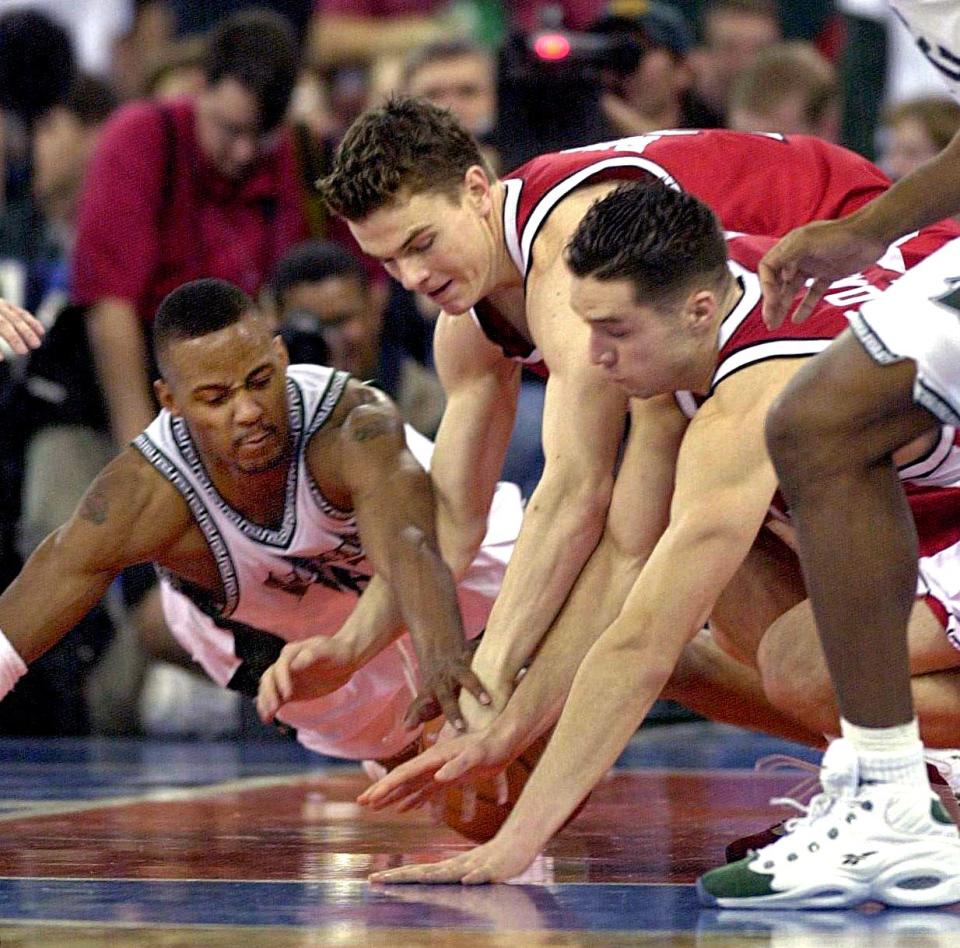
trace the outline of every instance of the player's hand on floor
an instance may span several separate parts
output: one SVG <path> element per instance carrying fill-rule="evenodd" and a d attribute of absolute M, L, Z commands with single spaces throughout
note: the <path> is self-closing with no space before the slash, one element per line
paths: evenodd
<path fill-rule="evenodd" d="M 469 851 L 440 862 L 405 866 L 373 873 L 369 877 L 369 882 L 392 884 L 442 884 L 457 883 L 472 885 L 504 882 L 521 874 L 529 867 L 536 857 L 537 852 L 531 852 L 520 842 L 501 833 L 489 842 Z"/>
<path fill-rule="evenodd" d="M 356 800 L 360 804 L 378 811 L 396 804 L 402 812 L 424 804 L 432 797 L 458 785 L 472 783 L 482 778 L 500 775 L 516 754 L 488 732 L 482 732 L 457 736 L 450 740 L 440 741 L 411 760 L 399 766 L 365 790 Z"/>
<path fill-rule="evenodd" d="M 319 635 L 302 641 L 286 644 L 276 662 L 268 668 L 261 678 L 256 704 L 259 716 L 266 723 L 272 721 L 281 706 L 289 702 L 314 699 L 331 693 L 344 685 L 355 671 L 351 654 L 335 637 Z"/>
<path fill-rule="evenodd" d="M 16 354 L 21 355 L 25 354 L 32 348 L 37 348 L 40 344 L 44 331 L 42 324 L 30 313 L 0 298 L 0 339 L 4 340 Z M 2 347 L 0 348 L 0 361 L 4 359 Z"/>
<path fill-rule="evenodd" d="M 412 729 L 442 714 L 458 731 L 465 731 L 467 726 L 458 704 L 461 688 L 472 695 L 482 705 L 489 705 L 492 701 L 470 666 L 474 650 L 474 643 L 466 643 L 462 652 L 456 655 L 441 651 L 418 655 L 422 689 L 408 709 L 404 721 L 406 728 Z"/>

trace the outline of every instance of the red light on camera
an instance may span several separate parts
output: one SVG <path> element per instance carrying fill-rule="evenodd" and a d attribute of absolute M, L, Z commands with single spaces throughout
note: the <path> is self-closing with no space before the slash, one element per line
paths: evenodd
<path fill-rule="evenodd" d="M 536 38 L 533 48 L 535 53 L 540 59 L 548 61 L 556 61 L 564 59 L 568 56 L 571 50 L 571 44 L 566 37 L 558 33 L 543 34 Z"/>

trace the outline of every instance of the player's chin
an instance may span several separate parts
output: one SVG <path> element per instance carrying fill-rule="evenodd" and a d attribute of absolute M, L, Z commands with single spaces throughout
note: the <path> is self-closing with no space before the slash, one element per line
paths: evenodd
<path fill-rule="evenodd" d="M 284 457 L 282 449 L 259 456 L 254 457 L 248 456 L 237 458 L 237 467 L 243 474 L 258 474 L 267 472 L 274 469 L 283 461 Z"/>

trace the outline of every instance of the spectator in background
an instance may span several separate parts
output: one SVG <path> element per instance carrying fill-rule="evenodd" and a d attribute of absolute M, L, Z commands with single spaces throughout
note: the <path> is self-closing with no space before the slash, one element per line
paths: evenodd
<path fill-rule="evenodd" d="M 896 180 L 909 174 L 943 150 L 960 129 L 960 106 L 951 98 L 944 96 L 925 96 L 902 102 L 885 113 L 883 122 L 885 134 L 885 143 L 879 163 L 892 179 Z"/>
<path fill-rule="evenodd" d="M 307 47 L 311 62 L 331 72 L 334 88 L 344 82 L 355 91 L 352 114 L 345 116 L 347 123 L 370 101 L 386 96 L 400 84 L 403 60 L 412 51 L 427 44 L 467 36 L 468 25 L 451 14 L 449 0 L 317 0 L 308 30 Z"/>
<path fill-rule="evenodd" d="M 692 90 L 693 74 L 686 57 L 693 45 L 693 30 L 679 11 L 663 3 L 627 2 L 623 0 L 613 0 L 591 27 L 592 32 L 630 41 L 635 47 L 636 63 L 629 71 L 607 70 L 603 73 L 604 94 L 600 103 L 610 124 L 624 136 L 664 129 L 709 127 L 716 123 L 716 116 Z"/>
<path fill-rule="evenodd" d="M 426 99 L 441 107 L 450 109 L 479 142 L 490 135 L 496 119 L 496 87 L 495 66 L 492 53 L 478 44 L 465 40 L 447 40 L 426 45 L 413 51 L 405 62 L 402 78 L 404 93 Z"/>
<path fill-rule="evenodd" d="M 813 135 L 835 143 L 838 138 L 841 118 L 840 83 L 836 68 L 809 43 L 794 42 L 777 44 L 759 53 L 753 63 L 737 79 L 732 89 L 729 103 L 728 126 L 739 131 Z"/>
<path fill-rule="evenodd" d="M 311 362 L 345 370 L 361 381 L 371 381 L 387 393 L 397 403 L 405 420 L 431 439 L 439 426 L 444 404 L 442 387 L 433 372 L 421 365 L 399 346 L 383 336 L 382 330 L 388 290 L 384 282 L 372 282 L 363 264 L 343 247 L 335 243 L 309 241 L 292 248 L 278 263 L 271 287 L 281 333 L 287 344 L 292 362 Z"/>
<path fill-rule="evenodd" d="M 69 274 L 75 239 L 78 203 L 89 161 L 117 99 L 108 85 L 94 77 L 78 76 L 61 102 L 57 102 L 36 121 L 32 142 L 32 175 L 30 195 L 10 205 L 0 220 L 0 255 L 6 258 L 6 266 L 19 268 L 25 303 L 52 331 L 41 350 L 31 358 L 24 372 L 30 418 L 20 417 L 26 439 L 21 541 L 27 553 L 51 530 L 66 520 L 80 494 L 110 456 L 110 441 L 84 424 L 78 414 L 77 391 L 67 384 L 65 357 L 79 356 L 78 312 L 69 307 Z"/>
<path fill-rule="evenodd" d="M 695 88 L 700 97 L 714 113 L 714 125 L 725 125 L 729 97 L 736 80 L 743 71 L 750 67 L 759 53 L 768 47 L 783 40 L 782 27 L 775 0 L 708 0 L 701 13 L 701 43 L 691 55 L 690 60 L 696 77 Z"/>
<path fill-rule="evenodd" d="M 36 119 L 31 142 L 32 174 L 29 193 L 8 205 L 0 218 L 0 257 L 21 270 L 20 282 L 24 288 L 24 305 L 50 325 L 67 298 L 68 288 L 67 274 L 75 237 L 77 206 L 87 166 L 103 125 L 116 106 L 116 97 L 109 86 L 101 80 L 87 76 L 77 76 L 64 96 Z"/>
<path fill-rule="evenodd" d="M 297 73 L 297 41 L 282 17 L 256 11 L 227 18 L 211 35 L 204 64 L 205 86 L 196 99 L 160 105 L 150 100 L 127 105 L 108 123 L 92 163 L 82 196 L 73 274 L 75 300 L 89 307 L 88 334 L 115 444 L 124 444 L 139 433 L 154 415 L 144 323 L 149 322 L 163 296 L 174 287 L 199 276 L 217 276 L 236 283 L 249 293 L 257 294 L 285 249 L 307 235 L 298 173 L 289 136 L 281 126 Z"/>
<path fill-rule="evenodd" d="M 158 100 L 170 100 L 186 96 L 195 97 L 203 91 L 206 82 L 204 69 L 206 48 L 206 39 L 199 35 L 188 36 L 165 45 L 151 64 L 145 79 L 145 95 Z"/>

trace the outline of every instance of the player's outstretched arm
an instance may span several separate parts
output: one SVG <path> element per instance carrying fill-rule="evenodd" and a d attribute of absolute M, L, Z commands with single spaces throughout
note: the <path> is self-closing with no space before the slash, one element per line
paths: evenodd
<path fill-rule="evenodd" d="M 451 723 L 464 727 L 456 700 L 461 686 L 481 700 L 489 700 L 469 665 L 472 654 L 465 641 L 454 579 L 439 550 L 436 532 L 434 496 L 430 478 L 406 447 L 402 422 L 395 406 L 386 397 L 367 389 L 368 395 L 350 410 L 339 432 L 343 480 L 350 493 L 364 549 L 375 568 L 389 584 L 418 654 L 424 691 L 433 692 Z"/>
<path fill-rule="evenodd" d="M 475 661 L 475 668 L 495 669 L 496 679 L 487 682 L 497 693 L 510 693 L 518 672 L 528 661 L 552 625 L 603 534 L 613 490 L 615 466 L 627 415 L 627 397 L 589 361 L 587 330 L 568 306 L 570 276 L 561 260 L 541 278 L 539 286 L 528 283 L 528 311 L 548 311 L 552 331 L 545 336 L 540 348 L 551 370 L 546 389 L 542 435 L 545 460 L 544 473 L 525 510 L 523 524 Z"/>
<path fill-rule="evenodd" d="M 771 329 L 780 325 L 807 281 L 813 281 L 791 318 L 802 323 L 833 281 L 859 271 L 879 258 L 889 244 L 902 236 L 960 212 L 960 137 L 959 133 L 939 155 L 899 181 L 888 191 L 847 217 L 837 221 L 815 222 L 788 234 L 768 252 L 759 266 L 764 298 L 764 320 Z"/>
<path fill-rule="evenodd" d="M 152 469 L 132 447 L 109 464 L 90 486 L 70 520 L 42 542 L 14 581 L 0 597 L 0 628 L 16 653 L 26 664 L 34 661 L 58 641 L 98 602 L 112 581 L 127 566 L 151 560 L 159 551 L 171 549 L 190 523 L 187 507 L 166 481 Z M 5 693 L 13 683 L 4 678 Z"/>
<path fill-rule="evenodd" d="M 509 817 L 495 838 L 476 850 L 434 865 L 404 867 L 372 875 L 372 882 L 498 882 L 524 871 L 616 759 L 669 678 L 685 645 L 697 632 L 752 544 L 775 489 L 776 479 L 763 444 L 763 418 L 781 380 L 770 386 L 780 369 L 744 372 L 725 383 L 738 394 L 722 400 L 719 392 L 690 425 L 680 452 L 670 522 L 640 573 L 618 617 L 602 634 L 581 664 L 551 741 Z"/>
<path fill-rule="evenodd" d="M 0 297 L 0 339 L 7 343 L 12 351 L 18 355 L 25 355 L 30 349 L 39 347 L 44 331 L 42 324 L 31 314 L 25 310 L 5 300 Z M 0 362 L 4 357 L 4 349 L 0 346 Z"/>
<path fill-rule="evenodd" d="M 440 313 L 434 336 L 434 355 L 437 371 L 446 396 L 446 404 L 431 461 L 431 476 L 436 493 L 438 539 L 444 558 L 457 577 L 462 576 L 474 559 L 487 531 L 490 508 L 514 424 L 520 380 L 520 365 L 506 358 L 484 335 L 472 319 Z"/>
<path fill-rule="evenodd" d="M 404 810 L 420 804 L 455 785 L 472 782 L 502 769 L 556 723 L 579 665 L 592 645 L 617 617 L 643 563 L 666 526 L 673 489 L 677 449 L 686 423 L 671 395 L 657 399 L 637 400 L 632 405 L 631 428 L 604 535 L 577 580 L 575 586 L 504 709 L 479 732 L 437 746 L 389 773 L 363 793 L 358 801 L 377 810 L 403 801 Z M 494 672 L 485 665 L 484 639 L 474 660 L 474 670 L 486 681 Z"/>

